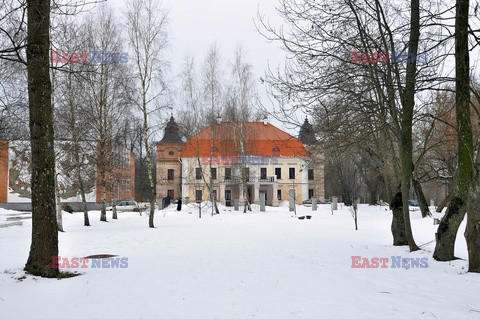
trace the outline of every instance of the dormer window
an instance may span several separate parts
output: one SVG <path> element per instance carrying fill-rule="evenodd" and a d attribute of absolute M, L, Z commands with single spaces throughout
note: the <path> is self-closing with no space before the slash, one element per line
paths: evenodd
<path fill-rule="evenodd" d="M 218 148 L 214 146 L 212 147 L 212 151 L 218 151 Z"/>
<path fill-rule="evenodd" d="M 167 153 L 171 156 L 175 155 L 174 154 L 174 152 L 173 151 L 169 151 L 169 153 Z"/>
<path fill-rule="evenodd" d="M 276 148 L 273 148 L 273 152 L 279 152 L 280 151 L 278 147 L 274 147 Z"/>

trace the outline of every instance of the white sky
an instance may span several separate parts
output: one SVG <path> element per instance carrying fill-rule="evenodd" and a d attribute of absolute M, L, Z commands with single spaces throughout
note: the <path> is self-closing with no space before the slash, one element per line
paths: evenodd
<path fill-rule="evenodd" d="M 215 42 L 219 47 L 224 63 L 232 59 L 234 50 L 240 44 L 246 55 L 246 60 L 253 65 L 255 78 L 258 82 L 258 88 L 262 102 L 267 105 L 271 103 L 267 98 L 264 87 L 260 83 L 259 79 L 263 75 L 268 65 L 275 68 L 283 61 L 285 55 L 277 43 L 270 43 L 256 31 L 254 21 L 257 17 L 258 10 L 264 16 L 278 25 L 281 21 L 274 8 L 278 0 L 248 0 L 232 0 L 228 1 L 212 0 L 193 1 L 189 0 L 163 0 L 163 7 L 169 11 L 171 37 L 172 77 L 179 74 L 183 65 L 185 55 L 189 53 L 195 56 L 197 67 L 201 64 L 210 46 Z M 108 0 L 109 4 L 115 6 L 119 11 L 123 9 L 123 0 Z M 282 127 L 280 123 L 271 120 L 273 124 Z"/>

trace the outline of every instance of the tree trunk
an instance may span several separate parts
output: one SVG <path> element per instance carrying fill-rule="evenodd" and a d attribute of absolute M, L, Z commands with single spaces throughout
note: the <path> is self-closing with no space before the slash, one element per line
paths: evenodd
<path fill-rule="evenodd" d="M 106 148 L 105 141 L 100 141 L 100 168 L 101 188 L 102 196 L 101 201 L 102 199 L 101 212 L 100 221 L 104 221 L 105 222 L 107 221 L 106 212 L 106 190 L 107 186 L 106 177 L 106 169 L 107 153 Z"/>
<path fill-rule="evenodd" d="M 370 188 L 369 191 L 369 202 L 368 200 L 369 205 L 376 205 L 378 201 L 377 200 L 378 189 L 376 188 Z"/>
<path fill-rule="evenodd" d="M 101 187 L 102 191 L 101 212 L 100 221 L 104 221 L 105 222 L 107 221 L 106 210 L 106 183 L 105 178 L 106 180 L 105 171 L 103 171 L 103 174 L 101 171 Z"/>
<path fill-rule="evenodd" d="M 408 242 L 406 236 L 405 230 L 405 226 L 403 214 L 402 201 L 402 192 L 397 192 L 393 198 L 390 204 L 390 208 L 392 211 L 393 216 L 392 220 L 391 229 L 393 237 L 393 246 L 401 246 L 408 245 Z"/>
<path fill-rule="evenodd" d="M 474 200 L 475 196 L 476 184 L 471 187 L 474 170 L 474 151 L 470 107 L 470 79 L 468 34 L 469 30 L 469 23 L 468 19 L 469 11 L 469 0 L 457 0 L 456 6 L 455 29 L 455 50 L 456 72 L 456 101 L 458 136 L 458 145 L 459 149 L 458 156 L 459 160 L 457 185 L 459 190 L 459 195 L 465 203 Z M 480 273 L 480 214 L 478 205 L 475 205 L 467 210 L 467 223 L 464 235 L 467 243 L 469 262 L 469 266 L 468 271 Z"/>
<path fill-rule="evenodd" d="M 442 261 L 448 261 L 456 259 L 454 255 L 454 251 L 455 241 L 459 227 L 463 220 L 465 215 L 464 211 L 462 210 L 463 202 L 458 196 L 454 196 L 450 202 L 444 217 L 442 219 L 438 227 L 436 235 L 436 245 L 433 257 L 435 260 Z"/>
<path fill-rule="evenodd" d="M 58 186 L 58 174 L 55 179 L 55 190 L 56 206 L 57 226 L 58 231 L 63 232 L 64 232 L 63 227 L 63 219 L 62 212 L 61 201 Z"/>
<path fill-rule="evenodd" d="M 422 218 L 426 218 L 427 216 L 431 216 L 429 209 L 428 203 L 423 192 L 420 182 L 416 179 L 412 177 L 412 182 L 415 193 L 417 197 L 420 208 L 422 214 Z"/>
<path fill-rule="evenodd" d="M 468 22 L 469 0 L 457 0 L 456 5 L 455 28 L 455 52 L 456 86 L 455 106 L 456 110 L 458 155 L 458 174 L 456 182 L 456 189 L 455 194 L 438 228 L 436 236 L 436 248 L 433 256 L 436 260 L 443 261 L 454 260 L 454 246 L 459 227 L 465 215 L 465 209 L 464 205 L 467 203 L 474 170 L 474 153 L 473 138 L 470 111 L 470 85 L 468 39 Z M 469 269 L 478 257 L 474 256 L 479 253 L 475 243 L 475 211 L 479 208 L 471 210 L 467 220 L 466 236 L 469 255 Z"/>
<path fill-rule="evenodd" d="M 81 170 L 79 156 L 78 148 L 78 141 L 74 141 L 77 145 L 74 146 L 75 148 L 76 168 L 76 171 L 77 179 L 79 183 L 79 188 L 82 200 L 82 209 L 84 213 L 84 226 L 90 226 L 88 212 L 86 200 L 85 189 L 83 178 L 81 175 Z"/>
<path fill-rule="evenodd" d="M 210 161 L 209 165 L 210 171 L 209 185 L 208 188 L 210 196 L 210 199 L 212 203 L 212 217 L 213 215 L 213 209 L 215 212 L 215 214 L 220 214 L 218 207 L 216 198 L 213 198 L 213 179 L 211 173 L 212 175 L 212 165 L 213 153 L 214 143 L 216 131 L 216 124 L 213 124 L 212 127 L 211 143 L 210 152 Z M 217 172 L 217 179 L 218 177 L 218 173 L 220 172 Z M 217 194 L 220 195 L 221 197 L 221 194 Z"/>
<path fill-rule="evenodd" d="M 58 235 L 55 214 L 55 176 L 54 143 L 53 112 L 51 101 L 51 85 L 49 73 L 49 52 L 50 40 L 49 36 L 50 24 L 50 1 L 33 0 L 27 2 L 28 26 L 27 43 L 27 59 L 30 130 L 31 148 L 31 160 L 32 176 L 31 180 L 32 200 L 32 239 L 29 256 L 24 270 L 32 274 L 47 277 L 56 277 L 59 273 L 59 268 L 51 268 L 52 262 L 52 256 L 58 256 Z"/>
<path fill-rule="evenodd" d="M 414 240 L 410 220 L 410 214 L 408 204 L 408 198 L 413 169 L 412 160 L 413 147 L 412 136 L 413 116 L 415 101 L 416 65 L 416 60 L 412 61 L 407 61 L 406 74 L 406 83 L 402 98 L 401 132 L 400 133 L 400 149 L 401 185 L 403 213 L 405 222 L 405 231 L 410 251 L 420 250 Z M 418 50 L 418 45 L 420 33 L 419 25 L 420 23 L 419 0 L 411 0 L 411 10 L 410 29 L 408 53 L 416 57 Z"/>
<path fill-rule="evenodd" d="M 86 200 L 85 192 L 83 184 L 83 180 L 80 184 L 80 189 L 82 200 L 82 207 L 84 214 L 84 226 L 90 226 L 89 219 L 88 210 Z"/>
<path fill-rule="evenodd" d="M 453 197 L 454 193 L 455 192 L 451 191 L 450 192 L 442 201 L 437 207 L 436 211 L 437 213 L 441 213 L 446 206 L 450 203 Z"/>
<path fill-rule="evenodd" d="M 480 203 L 480 156 L 477 155 L 475 166 L 475 174 L 472 181 L 472 185 L 468 200 L 466 204 L 467 220 L 467 226 L 464 235 L 466 239 L 469 256 L 469 272 L 480 272 L 480 209 L 479 211 Z M 472 222 L 469 220 L 473 215 L 474 221 Z M 470 251 L 471 247 L 475 250 Z M 468 245 L 470 241 L 470 246 Z"/>
<path fill-rule="evenodd" d="M 144 100 L 143 108 L 144 122 L 144 129 L 143 133 L 144 137 L 144 143 L 146 151 L 146 156 L 147 168 L 148 172 L 149 184 L 151 191 L 150 203 L 149 226 L 150 228 L 154 228 L 154 216 L 155 210 L 156 192 L 154 180 L 153 181 L 152 165 L 150 157 L 150 151 L 148 141 L 148 124 L 147 117 L 146 100 Z"/>
<path fill-rule="evenodd" d="M 471 227 L 472 223 L 468 222 L 466 230 L 465 235 L 467 241 L 469 256 L 469 266 L 468 271 L 473 272 L 480 273 L 480 215 L 476 209 L 476 222 L 473 227 Z"/>
<path fill-rule="evenodd" d="M 117 197 L 116 195 L 114 199 L 114 193 L 115 193 L 114 188 L 115 178 L 113 178 L 114 175 L 112 169 L 109 174 L 110 178 L 110 182 L 109 184 L 111 197 L 112 205 L 111 203 L 112 209 L 112 219 L 118 219 L 117 211 L 116 206 L 116 202 L 118 199 L 118 195 Z"/>
<path fill-rule="evenodd" d="M 75 173 L 77 181 L 79 185 L 79 189 L 82 201 L 82 209 L 84 213 L 84 226 L 90 226 L 87 206 L 86 201 L 85 188 L 81 170 L 82 168 L 83 161 L 80 160 L 80 141 L 79 134 L 77 129 L 76 118 L 77 110 L 75 110 L 72 81 L 73 71 L 68 72 L 68 81 L 69 99 L 68 106 L 69 104 L 70 120 L 70 128 L 72 136 L 73 148 L 73 152 L 75 167 Z"/>

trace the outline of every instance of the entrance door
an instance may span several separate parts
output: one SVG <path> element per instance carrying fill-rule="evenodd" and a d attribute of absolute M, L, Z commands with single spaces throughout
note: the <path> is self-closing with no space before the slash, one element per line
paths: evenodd
<path fill-rule="evenodd" d="M 231 190 L 225 190 L 225 205 L 227 206 L 231 206 Z"/>

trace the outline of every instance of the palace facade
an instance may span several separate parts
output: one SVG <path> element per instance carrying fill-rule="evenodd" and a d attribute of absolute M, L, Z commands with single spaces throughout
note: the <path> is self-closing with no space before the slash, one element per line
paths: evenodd
<path fill-rule="evenodd" d="M 289 190 L 295 190 L 295 202 L 299 204 L 313 197 L 324 200 L 324 170 L 323 157 L 308 119 L 303 123 L 298 139 L 264 120 L 263 122 L 222 122 L 220 118 L 212 125 L 195 134 L 184 142 L 179 133 L 179 128 L 172 116 L 166 127 L 163 139 L 157 143 L 157 194 L 159 198 L 166 197 L 187 201 L 206 201 L 212 198 L 228 206 L 236 200 L 242 201 L 248 198 L 251 203 L 260 203 L 260 194 L 265 193 L 266 204 L 270 206 L 278 206 L 280 201 L 289 200 Z"/>

